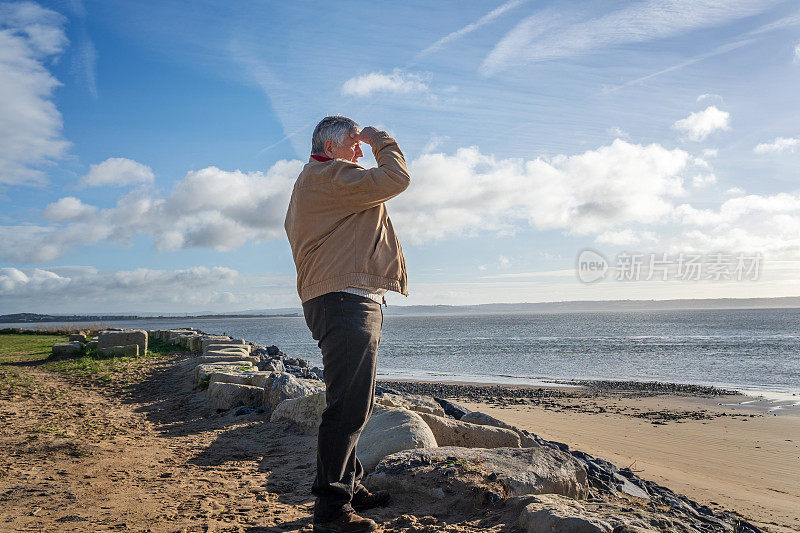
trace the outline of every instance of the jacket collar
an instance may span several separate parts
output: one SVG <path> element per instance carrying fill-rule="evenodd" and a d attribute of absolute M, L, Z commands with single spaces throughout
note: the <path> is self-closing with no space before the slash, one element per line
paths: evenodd
<path fill-rule="evenodd" d="M 330 161 L 333 159 L 327 157 L 315 154 L 312 154 L 310 157 L 315 160 L 321 162 L 325 162 Z"/>

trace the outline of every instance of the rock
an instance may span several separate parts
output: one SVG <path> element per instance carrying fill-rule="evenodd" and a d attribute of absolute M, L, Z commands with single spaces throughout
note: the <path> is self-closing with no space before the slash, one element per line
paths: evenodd
<path fill-rule="evenodd" d="M 99 341 L 97 340 L 90 340 L 85 343 L 85 350 L 88 351 L 96 351 L 98 347 Z"/>
<path fill-rule="evenodd" d="M 200 382 L 208 379 L 210 382 L 210 377 L 214 372 L 236 370 L 254 370 L 250 361 L 231 361 L 229 362 L 223 362 L 200 364 L 195 367 L 194 372 L 194 385 L 197 386 Z"/>
<path fill-rule="evenodd" d="M 243 405 L 252 407 L 260 404 L 262 398 L 263 392 L 262 388 L 246 385 L 217 382 L 213 382 L 209 384 L 206 398 L 206 402 L 213 408 L 218 409 L 229 409 Z"/>
<path fill-rule="evenodd" d="M 460 418 L 461 421 L 475 424 L 492 426 L 509 429 L 513 429 L 513 426 L 499 420 L 487 414 L 479 412 L 469 412 Z"/>
<path fill-rule="evenodd" d="M 322 391 L 311 395 L 293 399 L 288 399 L 280 403 L 274 410 L 270 418 L 270 422 L 278 422 L 282 421 L 287 422 L 308 434 L 316 434 L 319 428 L 322 414 L 327 405 L 326 400 L 326 393 Z"/>
<path fill-rule="evenodd" d="M 520 436 L 515 432 L 508 429 L 469 423 L 421 412 L 419 414 L 431 429 L 439 446 L 458 446 L 470 448 L 496 448 L 503 447 L 520 448 Z"/>
<path fill-rule="evenodd" d="M 471 411 L 459 405 L 449 401 L 445 399 L 434 397 L 434 399 L 443 409 L 446 415 L 459 420 L 465 415 Z"/>
<path fill-rule="evenodd" d="M 167 343 L 168 342 L 175 344 L 179 344 L 179 338 L 185 335 L 193 334 L 194 330 L 184 328 L 182 329 L 168 330 L 164 339 Z"/>
<path fill-rule="evenodd" d="M 98 347 L 97 352 L 98 355 L 106 357 L 138 357 L 141 355 L 139 351 L 139 346 L 135 344 L 130 345 Z"/>
<path fill-rule="evenodd" d="M 107 347 L 118 346 L 137 345 L 139 348 L 139 354 L 143 356 L 147 353 L 148 339 L 148 333 L 144 330 L 135 330 L 109 331 L 101 331 L 98 336 L 98 351 L 103 348 Z"/>
<path fill-rule="evenodd" d="M 247 373 L 230 369 L 212 372 L 209 377 L 209 384 L 214 383 L 229 383 L 253 386 Z"/>
<path fill-rule="evenodd" d="M 74 334 L 70 334 L 69 339 L 70 342 L 76 342 L 74 341 L 81 342 L 86 342 L 86 335 L 81 333 L 78 333 Z"/>
<path fill-rule="evenodd" d="M 215 345 L 209 349 L 204 352 L 203 355 L 238 355 L 246 357 L 251 357 L 250 353 L 242 346 L 234 346 L 220 347 Z"/>
<path fill-rule="evenodd" d="M 609 502 L 598 500 L 588 502 L 578 501 L 554 494 L 532 495 L 519 498 L 519 502 L 523 505 L 518 522 L 523 531 L 529 532 L 554 531 L 572 533 L 656 533 L 660 531 L 734 531 L 734 527 L 707 528 L 688 520 L 684 520 L 672 515 L 669 510 L 663 515 L 655 508 L 633 508 L 629 502 Z"/>
<path fill-rule="evenodd" d="M 265 372 L 253 371 L 249 369 L 245 370 L 241 370 L 234 368 L 225 368 L 210 374 L 209 378 L 209 382 L 217 382 L 241 384 L 259 387 L 263 390 L 268 379 L 271 373 Z"/>
<path fill-rule="evenodd" d="M 324 372 L 322 368 L 315 366 L 311 368 L 310 369 L 308 373 L 309 377 L 312 376 L 310 375 L 316 376 L 317 379 L 322 380 L 324 379 Z"/>
<path fill-rule="evenodd" d="M 219 340 L 204 341 L 202 347 L 204 353 L 209 352 L 207 351 L 221 348 L 236 347 L 247 351 L 248 355 L 251 350 L 251 346 L 246 344 L 243 339 L 231 339 L 225 340 L 217 339 Z"/>
<path fill-rule="evenodd" d="M 220 343 L 224 341 L 228 341 L 231 339 L 227 336 L 211 335 L 204 335 L 201 341 L 201 350 L 204 351 L 206 350 L 206 346 L 215 343 Z"/>
<path fill-rule="evenodd" d="M 197 354 L 202 352 L 202 341 L 203 337 L 200 335 L 194 335 L 189 338 L 188 344 L 188 348 L 190 352 Z"/>
<path fill-rule="evenodd" d="M 273 345 L 266 348 L 267 354 L 271 356 L 285 356 L 285 355 L 277 346 Z"/>
<path fill-rule="evenodd" d="M 611 533 L 614 528 L 610 523 L 586 512 L 579 503 L 563 498 L 541 496 L 535 498 L 536 502 L 525 507 L 519 517 L 518 522 L 523 531 L 530 533 L 550 532 L 569 533 Z"/>
<path fill-rule="evenodd" d="M 417 413 L 403 409 L 376 406 L 359 439 L 358 450 L 358 456 L 365 470 L 370 472 L 384 457 L 397 452 L 422 448 L 435 448 L 437 444 L 435 437 L 429 427 Z"/>
<path fill-rule="evenodd" d="M 271 359 L 266 361 L 262 361 L 257 364 L 260 370 L 272 372 L 285 372 L 285 367 L 283 363 L 280 359 Z"/>
<path fill-rule="evenodd" d="M 405 395 L 401 396 L 389 393 L 383 394 L 375 401 L 380 404 L 389 407 L 398 407 L 419 412 L 423 412 L 433 414 L 439 416 L 445 416 L 444 409 L 431 397 L 416 395 Z"/>
<path fill-rule="evenodd" d="M 76 341 L 71 342 L 57 343 L 53 345 L 52 352 L 50 357 L 56 359 L 77 357 L 83 353 L 84 347 L 83 343 Z"/>
<path fill-rule="evenodd" d="M 287 373 L 274 373 L 267 379 L 264 390 L 264 406 L 274 410 L 279 404 L 285 400 L 308 396 L 317 392 L 324 390 L 324 386 L 305 380 L 299 380 L 292 375 Z"/>
<path fill-rule="evenodd" d="M 582 499 L 588 495 L 587 474 L 582 465 L 568 454 L 551 448 L 496 448 L 490 449 L 451 447 L 440 447 L 426 450 L 409 450 L 386 457 L 375 469 L 375 475 L 381 474 L 381 478 L 375 487 L 389 489 L 407 487 L 408 491 L 418 486 L 427 488 L 442 487 L 458 491 L 452 484 L 460 484 L 464 491 L 481 494 L 486 490 L 500 494 L 502 498 L 534 494 L 558 494 L 571 498 Z"/>
<path fill-rule="evenodd" d="M 244 406 L 239 408 L 235 411 L 234 416 L 242 416 L 252 414 L 258 411 L 254 408 L 249 406 Z"/>
<path fill-rule="evenodd" d="M 196 362 L 200 364 L 239 361 L 246 361 L 246 364 L 251 365 L 258 363 L 258 358 L 254 356 L 244 356 L 233 354 L 229 355 L 216 355 L 200 356 L 196 358 Z"/>

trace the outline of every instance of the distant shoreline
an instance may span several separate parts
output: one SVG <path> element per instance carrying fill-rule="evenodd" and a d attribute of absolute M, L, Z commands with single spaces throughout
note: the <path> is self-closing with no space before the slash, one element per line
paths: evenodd
<path fill-rule="evenodd" d="M 763 298 L 725 298 L 646 300 L 583 300 L 552 302 L 540 302 L 494 303 L 467 305 L 399 305 L 393 304 L 383 308 L 384 315 L 442 315 L 446 316 L 494 314 L 545 314 L 597 312 L 659 311 L 795 309 L 800 307 L 800 296 Z M 0 315 L 0 323 L 81 322 L 96 321 L 206 319 L 303 317 L 302 308 L 294 307 L 270 309 L 252 309 L 222 313 L 201 312 L 197 314 L 167 315 L 117 314 L 95 314 L 91 315 L 71 314 L 60 315 L 23 312 Z"/>

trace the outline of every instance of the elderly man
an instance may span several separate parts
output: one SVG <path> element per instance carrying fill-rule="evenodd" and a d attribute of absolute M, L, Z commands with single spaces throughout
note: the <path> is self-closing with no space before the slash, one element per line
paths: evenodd
<path fill-rule="evenodd" d="M 381 307 L 386 292 L 392 290 L 407 296 L 406 260 L 383 203 L 407 189 L 410 180 L 403 155 L 394 139 L 371 126 L 361 130 L 353 120 L 340 116 L 329 116 L 320 121 L 313 132 L 311 156 L 295 182 L 285 222 L 285 227 L 297 269 L 297 285 L 307 324 L 322 353 L 327 406 L 323 413 L 318 435 L 317 474 L 311 490 L 317 498 L 314 511 L 314 532 L 364 532 L 376 529 L 375 521 L 358 516 L 355 512 L 386 504 L 390 498 L 387 492 L 370 493 L 361 483 L 363 469 L 356 452 L 359 437 L 373 410 L 377 359 L 383 316 Z M 360 141 L 371 145 L 378 167 L 366 169 L 356 163 L 362 155 Z"/>

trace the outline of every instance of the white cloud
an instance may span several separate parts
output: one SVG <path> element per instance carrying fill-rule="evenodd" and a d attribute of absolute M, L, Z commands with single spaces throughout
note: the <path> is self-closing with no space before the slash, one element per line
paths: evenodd
<path fill-rule="evenodd" d="M 745 190 L 738 187 L 733 187 L 726 190 L 726 194 L 735 195 L 743 195 L 745 192 Z"/>
<path fill-rule="evenodd" d="M 45 269 L 0 268 L 0 292 L 4 309 L 39 307 L 38 310 L 51 310 L 53 304 L 58 304 L 60 310 L 66 305 L 71 306 L 90 303 L 95 312 L 103 311 L 97 305 L 121 309 L 132 304 L 146 305 L 152 309 L 165 303 L 201 304 L 212 303 L 229 303 L 229 292 L 216 290 L 232 284 L 240 276 L 236 270 L 226 267 L 210 267 L 200 266 L 175 271 L 140 268 L 128 271 L 100 271 L 92 267 L 52 267 Z M 43 309 L 40 302 L 47 301 L 51 308 Z"/>
<path fill-rule="evenodd" d="M 419 58 L 439 50 L 446 45 L 470 33 L 491 22 L 506 12 L 515 8 L 524 2 L 524 0 L 511 0 L 494 9 L 473 23 L 471 23 L 455 31 L 440 39 L 433 44 L 421 51 L 417 56 Z"/>
<path fill-rule="evenodd" d="M 249 240 L 259 241 L 284 237 L 283 220 L 293 184 L 303 165 L 302 161 L 278 161 L 266 173 L 258 172 L 225 171 L 212 167 L 187 173 L 167 197 L 156 197 L 146 190 L 136 190 L 121 196 L 113 207 L 98 209 L 73 197 L 63 198 L 45 208 L 42 215 L 59 225 L 30 225 L 0 226 L 0 258 L 19 263 L 36 263 L 52 261 L 74 251 L 77 247 L 101 243 L 127 243 L 136 236 L 150 236 L 157 250 L 173 250 L 192 247 L 207 247 L 219 250 L 233 250 Z"/>
<path fill-rule="evenodd" d="M 795 46 L 794 51 L 794 61 L 796 62 L 800 62 L 800 43 L 799 43 Z"/>
<path fill-rule="evenodd" d="M 654 224 L 672 211 L 671 198 L 683 195 L 682 174 L 692 163 L 690 156 L 682 150 L 669 150 L 657 144 L 645 146 L 615 140 L 613 144 L 572 156 L 560 155 L 547 160 L 498 159 L 481 153 L 477 147 L 459 149 L 454 155 L 425 154 L 408 163 L 413 179 L 409 190 L 391 201 L 390 211 L 397 227 L 413 242 L 424 242 L 457 235 L 472 235 L 480 231 L 492 231 L 507 235 L 526 225 L 545 230 L 552 229 L 579 234 L 595 234 L 627 223 Z"/>
<path fill-rule="evenodd" d="M 117 186 L 121 186 L 139 183 L 151 183 L 154 179 L 154 175 L 151 169 L 147 166 L 126 158 L 110 158 L 98 164 L 90 165 L 90 171 L 80 179 L 80 185 L 86 187 L 107 186 L 105 185 Z"/>
<path fill-rule="evenodd" d="M 686 118 L 676 121 L 672 127 L 684 133 L 693 141 L 703 141 L 712 133 L 719 130 L 730 130 L 730 113 L 720 110 L 714 106 L 710 106 L 702 111 L 692 113 Z"/>
<path fill-rule="evenodd" d="M 398 94 L 423 93 L 429 91 L 428 80 L 424 75 L 406 72 L 400 69 L 394 69 L 391 74 L 375 72 L 354 77 L 345 81 L 342 87 L 342 95 L 349 96 L 367 97 L 375 93 L 393 93 Z"/>
<path fill-rule="evenodd" d="M 721 102 L 723 102 L 723 97 L 720 95 L 713 93 L 706 93 L 699 95 L 696 100 L 697 103 L 701 102 L 705 100 L 717 100 Z"/>
<path fill-rule="evenodd" d="M 718 150 L 716 149 L 704 149 L 702 152 L 704 157 L 716 157 L 718 154 Z"/>
<path fill-rule="evenodd" d="M 794 151 L 795 147 L 800 143 L 800 138 L 794 138 L 776 137 L 772 143 L 765 143 L 759 144 L 754 148 L 754 152 L 760 154 L 781 152 L 785 150 Z"/>
<path fill-rule="evenodd" d="M 787 256 L 796 257 L 800 252 L 800 195 L 780 193 L 772 196 L 752 195 L 734 197 L 723 202 L 717 210 L 709 209 L 697 209 L 689 205 L 680 205 L 675 210 L 676 220 L 687 229 L 676 241 L 674 248 L 684 248 L 707 251 L 719 250 L 733 252 L 758 252 L 773 257 Z"/>
<path fill-rule="evenodd" d="M 765 11 L 780 0 L 673 0 L 669 2 L 658 0 L 649 0 L 629 5 L 611 13 L 586 21 L 575 22 L 553 12 L 539 12 L 523 20 L 507 33 L 486 57 L 481 67 L 484 74 L 492 74 L 528 62 L 561 58 L 626 44 L 642 42 L 666 38 L 702 28 L 718 26 Z"/>
<path fill-rule="evenodd" d="M 97 208 L 83 203 L 80 199 L 73 197 L 64 197 L 55 202 L 48 205 L 43 211 L 43 216 L 49 220 L 56 222 L 69 222 L 89 219 L 96 213 Z"/>
<path fill-rule="evenodd" d="M 20 185 L 40 184 L 46 182 L 41 167 L 62 156 L 69 144 L 62 137 L 62 118 L 52 99 L 53 90 L 60 84 L 45 67 L 45 62 L 58 57 L 68 42 L 63 29 L 66 19 L 57 13 L 30 2 L 0 4 L 0 184 Z"/>
<path fill-rule="evenodd" d="M 509 258 L 505 256 L 501 255 L 498 258 L 498 268 L 502 269 L 509 268 L 510 268 L 511 264 L 511 262 Z"/>

